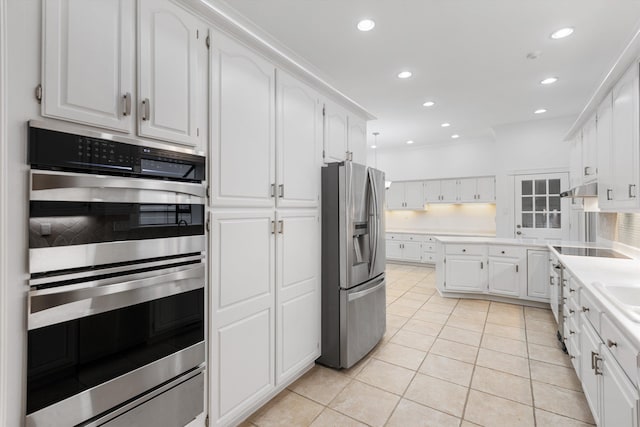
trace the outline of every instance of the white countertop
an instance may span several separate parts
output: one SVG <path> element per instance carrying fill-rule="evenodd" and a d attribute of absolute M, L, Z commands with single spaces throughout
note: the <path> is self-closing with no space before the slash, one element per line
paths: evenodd
<path fill-rule="evenodd" d="M 435 236 L 466 236 L 489 237 L 495 237 L 495 233 L 487 232 L 473 232 L 439 231 L 430 231 L 422 229 L 386 229 L 385 233 L 410 234 L 430 235 Z"/>
<path fill-rule="evenodd" d="M 462 243 L 489 244 L 495 244 L 514 245 L 527 246 L 546 247 L 550 244 L 556 244 L 558 243 L 542 239 L 531 239 L 523 238 L 519 239 L 511 238 L 485 237 L 471 236 L 437 236 L 436 238 L 443 243 L 454 243 L 458 244 Z"/>

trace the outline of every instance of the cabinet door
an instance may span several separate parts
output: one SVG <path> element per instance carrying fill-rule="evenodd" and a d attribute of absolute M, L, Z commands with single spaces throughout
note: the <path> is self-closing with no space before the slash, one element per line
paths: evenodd
<path fill-rule="evenodd" d="M 583 182 L 586 183 L 592 182 L 596 180 L 598 175 L 597 160 L 597 120 L 594 114 L 585 125 L 583 131 L 582 169 L 583 177 Z"/>
<path fill-rule="evenodd" d="M 404 193 L 405 208 L 414 209 L 424 209 L 424 208 L 423 182 L 406 182 L 404 185 L 405 188 Z"/>
<path fill-rule="evenodd" d="M 613 146 L 611 162 L 613 166 L 614 182 L 613 196 L 616 208 L 629 208 L 637 206 L 638 161 L 640 161 L 638 151 L 639 147 L 638 134 L 638 65 L 634 64 L 623 76 L 613 89 L 612 130 L 612 136 Z"/>
<path fill-rule="evenodd" d="M 132 111 L 134 80 L 134 29 L 135 3 L 130 0 L 50 0 L 43 3 L 43 88 L 42 115 L 129 133 L 133 128 Z"/>
<path fill-rule="evenodd" d="M 485 290 L 486 286 L 485 262 L 484 257 L 468 255 L 462 256 L 448 255 L 445 261 L 445 290 L 453 291 L 457 290 L 462 291 L 470 291 L 481 292 Z"/>
<path fill-rule="evenodd" d="M 217 206 L 243 206 L 266 207 L 274 205 L 275 187 L 275 128 L 274 124 L 275 90 L 274 82 L 275 74 L 274 66 L 238 43 L 224 36 L 214 34 L 212 41 L 213 98 L 212 107 L 212 134 L 211 165 L 212 205 Z"/>
<path fill-rule="evenodd" d="M 475 202 L 477 199 L 477 182 L 476 178 L 465 178 L 459 180 L 459 185 L 458 189 L 459 193 L 459 202 Z"/>
<path fill-rule="evenodd" d="M 348 120 L 348 126 L 349 130 L 348 137 L 348 150 L 351 154 L 351 160 L 356 163 L 362 164 L 366 164 L 366 121 L 360 119 L 352 115 L 349 115 Z"/>
<path fill-rule="evenodd" d="M 211 396 L 218 396 L 211 400 L 212 417 L 216 425 L 229 425 L 230 421 L 258 403 L 274 390 L 275 382 L 274 376 L 275 356 L 275 235 L 271 232 L 274 219 L 273 210 L 255 210 L 251 212 L 212 212 L 211 217 L 211 246 L 210 295 L 210 354 L 215 355 L 208 368 L 211 372 Z"/>
<path fill-rule="evenodd" d="M 520 267 L 520 261 L 518 258 L 496 257 L 489 257 L 488 262 L 488 286 L 489 292 L 502 295 L 506 295 L 520 297 L 520 280 L 521 276 Z"/>
<path fill-rule="evenodd" d="M 278 196 L 277 203 L 278 207 L 314 207 L 319 204 L 320 174 L 319 142 L 321 137 L 321 107 L 317 93 L 307 86 L 284 72 L 278 70 L 276 80 L 277 92 L 276 121 L 277 119 L 276 139 Z"/>
<path fill-rule="evenodd" d="M 599 107 L 597 114 L 598 118 L 597 129 L 597 155 L 598 177 L 598 205 L 601 210 L 611 209 L 613 197 L 612 193 L 613 189 L 613 170 L 611 162 L 612 140 L 612 97 L 609 93 Z"/>
<path fill-rule="evenodd" d="M 459 200 L 458 191 L 458 180 L 452 179 L 447 180 L 441 180 L 441 201 L 445 203 L 455 203 Z"/>
<path fill-rule="evenodd" d="M 402 259 L 406 261 L 416 262 L 420 262 L 422 253 L 421 244 L 418 242 L 402 242 Z"/>
<path fill-rule="evenodd" d="M 405 183 L 399 182 L 392 182 L 390 186 L 386 191 L 386 204 L 388 210 L 399 209 L 404 209 L 405 191 Z"/>
<path fill-rule="evenodd" d="M 549 255 L 548 251 L 542 250 L 527 250 L 527 296 L 547 300 L 550 298 L 550 277 L 548 267 L 549 269 Z"/>
<path fill-rule="evenodd" d="M 602 405 L 602 425 L 606 427 L 621 427 L 625 426 L 634 427 L 638 425 L 638 405 L 639 399 L 638 392 L 634 385 L 629 380 L 609 350 L 601 343 L 601 350 L 603 359 L 601 363 L 602 367 Z"/>
<path fill-rule="evenodd" d="M 139 61 L 138 65 L 139 75 L 138 84 L 139 128 L 138 132 L 142 136 L 195 146 L 199 145 L 198 119 L 200 115 L 198 111 L 198 91 L 206 91 L 208 87 L 206 82 L 199 82 L 199 68 L 208 65 L 199 60 L 202 49 L 206 50 L 206 25 L 187 11 L 168 0 L 139 0 Z"/>
<path fill-rule="evenodd" d="M 477 179 L 477 192 L 478 196 L 476 201 L 481 202 L 495 202 L 495 177 L 482 177 Z"/>
<path fill-rule="evenodd" d="M 581 313 L 581 337 L 580 342 L 581 378 L 584 393 L 594 419 L 597 425 L 601 425 L 601 409 L 600 404 L 601 400 L 601 383 L 602 375 L 597 375 L 594 368 L 595 356 L 600 357 L 599 349 L 600 340 L 587 318 Z"/>
<path fill-rule="evenodd" d="M 403 255 L 402 250 L 402 242 L 395 241 L 391 240 L 386 240 L 386 247 L 385 245 L 386 253 L 386 258 L 389 259 L 401 260 Z"/>
<path fill-rule="evenodd" d="M 276 384 L 280 384 L 289 380 L 303 368 L 314 361 L 320 354 L 320 219 L 317 210 L 307 211 L 278 213 L 277 258 L 277 267 L 276 354 Z"/>
<path fill-rule="evenodd" d="M 582 131 L 579 131 L 572 141 L 570 141 L 569 156 L 570 185 L 571 188 L 582 185 L 583 181 L 582 156 Z"/>
<path fill-rule="evenodd" d="M 439 180 L 424 181 L 424 193 L 425 203 L 437 203 L 441 201 L 441 181 Z"/>
<path fill-rule="evenodd" d="M 333 102 L 326 101 L 324 107 L 324 162 L 326 163 L 343 161 L 347 159 L 348 143 L 347 145 L 348 126 L 347 111 Z"/>

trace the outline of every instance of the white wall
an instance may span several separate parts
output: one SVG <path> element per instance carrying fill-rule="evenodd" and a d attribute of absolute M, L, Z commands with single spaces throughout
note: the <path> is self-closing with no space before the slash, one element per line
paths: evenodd
<path fill-rule="evenodd" d="M 1 238 L 7 245 L 7 252 L 3 254 L 6 268 L 1 286 L 5 288 L 0 308 L 5 339 L 0 350 L 3 354 L 4 369 L 0 378 L 2 385 L 0 398 L 6 406 L 4 416 L 0 421 L 1 426 L 19 426 L 24 424 L 26 387 L 26 318 L 28 266 L 27 252 L 28 189 L 27 144 L 27 120 L 38 118 L 40 107 L 34 96 L 35 87 L 40 83 L 41 2 L 37 0 L 7 1 L 6 17 L 7 57 L 0 60 L 7 68 L 7 105 L 6 140 L 0 140 L 6 153 L 1 172 L 9 187 L 3 204 L 2 221 L 6 221 Z"/>
<path fill-rule="evenodd" d="M 368 164 L 385 171 L 388 180 L 409 180 L 490 175 L 496 175 L 496 208 L 495 223 L 496 235 L 500 237 L 513 237 L 513 175 L 517 174 L 568 171 L 569 159 L 568 143 L 563 141 L 564 135 L 576 118 L 572 116 L 553 119 L 541 119 L 520 123 L 496 126 L 493 128 L 495 139 L 482 139 L 471 141 L 463 141 L 419 147 L 402 147 L 398 149 L 378 150 L 368 149 Z M 464 218 L 459 217 L 460 221 L 456 227 L 465 228 Z M 421 223 L 430 224 L 428 220 Z"/>

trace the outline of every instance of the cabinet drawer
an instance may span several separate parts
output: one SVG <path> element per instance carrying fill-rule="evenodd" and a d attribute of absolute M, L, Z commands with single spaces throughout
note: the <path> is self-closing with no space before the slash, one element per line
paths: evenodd
<path fill-rule="evenodd" d="M 431 252 L 435 253 L 436 251 L 436 247 L 435 243 L 424 242 L 422 246 L 424 252 Z"/>
<path fill-rule="evenodd" d="M 524 252 L 522 248 L 513 246 L 495 246 L 491 245 L 493 246 L 489 246 L 489 256 L 500 256 L 520 258 L 524 257 Z"/>
<path fill-rule="evenodd" d="M 601 328 L 600 323 L 600 315 L 602 310 L 594 297 L 584 288 L 579 296 L 580 304 L 580 310 L 590 322 L 598 334 Z"/>
<path fill-rule="evenodd" d="M 445 248 L 445 254 L 470 255 L 479 255 L 481 256 L 486 254 L 486 247 L 482 245 L 478 245 L 468 244 L 469 245 L 461 244 L 447 244 Z"/>
<path fill-rule="evenodd" d="M 638 351 L 616 326 L 612 322 L 604 313 L 601 318 L 601 333 L 600 335 L 605 346 L 607 346 L 619 364 L 635 385 L 637 385 L 637 359 Z"/>
<path fill-rule="evenodd" d="M 436 255 L 435 253 L 427 252 L 423 252 L 422 258 L 422 262 L 427 263 L 436 263 Z"/>

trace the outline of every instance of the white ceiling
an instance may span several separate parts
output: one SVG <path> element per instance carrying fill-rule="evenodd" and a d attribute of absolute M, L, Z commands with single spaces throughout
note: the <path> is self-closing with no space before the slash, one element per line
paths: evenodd
<path fill-rule="evenodd" d="M 451 140 L 450 134 L 461 134 L 460 141 L 491 136 L 494 125 L 578 114 L 633 34 L 640 19 L 640 1 L 636 0 L 231 0 L 226 3 L 316 68 L 326 80 L 377 116 L 378 120 L 369 122 L 369 142 L 373 141 L 372 132 L 379 132 L 378 148 L 404 147 L 406 140 L 415 140 L 414 146 Z M 573 36 L 560 40 L 551 40 L 550 33 L 564 26 L 576 27 Z M 367 34 L 356 29 L 357 21 L 366 17 L 375 20 L 377 26 Z M 559 82 L 544 87 L 538 83 L 547 76 L 558 76 Z M 412 70 L 413 77 L 403 81 L 395 76 L 402 70 Z M 527 59 L 526 54 L 538 50 L 541 56 L 534 60 Z M 421 106 L 425 100 L 435 100 L 436 106 L 428 108 Z M 539 107 L 549 111 L 541 115 L 532 114 Z M 451 122 L 451 127 L 443 129 L 439 123 Z"/>

